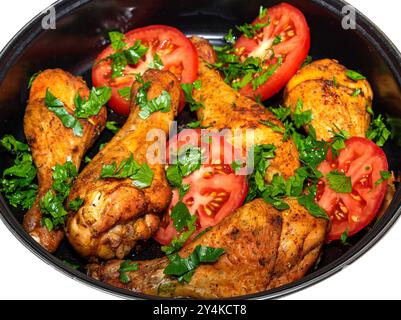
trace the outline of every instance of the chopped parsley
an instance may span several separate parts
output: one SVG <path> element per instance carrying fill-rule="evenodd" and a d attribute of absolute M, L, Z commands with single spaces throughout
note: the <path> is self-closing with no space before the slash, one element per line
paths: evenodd
<path fill-rule="evenodd" d="M 68 198 L 73 183 L 78 174 L 76 166 L 72 162 L 71 160 L 67 160 L 64 165 L 57 164 L 53 169 L 53 183 L 51 189 L 40 199 L 39 203 L 42 215 L 42 224 L 46 226 L 49 231 L 51 231 L 60 227 L 64 226 L 68 212 L 64 205 L 65 200 Z"/>
<path fill-rule="evenodd" d="M 151 100 L 148 100 L 147 93 L 151 85 L 150 81 L 145 83 L 141 76 L 138 73 L 136 76 L 137 81 L 143 85 L 139 89 L 136 98 L 136 102 L 140 109 L 139 117 L 144 120 L 148 119 L 153 113 L 160 111 L 166 113 L 170 111 L 171 99 L 170 95 L 166 91 L 162 91 L 161 95 Z"/>
<path fill-rule="evenodd" d="M 69 203 L 69 209 L 75 212 L 77 212 L 84 203 L 84 200 L 78 197 L 79 198 L 77 198 L 73 200 Z"/>
<path fill-rule="evenodd" d="M 154 174 L 150 167 L 149 167 L 147 163 L 144 163 L 141 165 L 135 160 L 132 153 L 131 153 L 130 157 L 121 161 L 121 162 L 118 166 L 115 162 L 111 164 L 107 165 L 103 165 L 100 176 L 100 178 L 105 179 L 109 178 L 118 179 L 129 179 L 133 180 L 133 185 L 141 189 L 147 188 L 151 185 L 153 180 Z"/>
<path fill-rule="evenodd" d="M 106 129 L 110 130 L 112 133 L 116 134 L 121 129 L 118 127 L 118 123 L 114 121 L 107 121 L 106 124 Z"/>
<path fill-rule="evenodd" d="M 126 100 L 129 101 L 131 100 L 131 87 L 126 87 L 119 89 L 118 92 L 119 95 Z"/>
<path fill-rule="evenodd" d="M 391 172 L 385 171 L 381 171 L 380 173 L 381 177 L 382 178 L 378 180 L 375 184 L 375 186 L 377 186 L 386 181 L 392 178 L 392 176 Z"/>
<path fill-rule="evenodd" d="M 133 263 L 130 259 L 126 260 L 120 264 L 120 268 L 118 270 L 120 274 L 119 279 L 121 283 L 126 284 L 130 282 L 131 280 L 127 273 L 128 272 L 135 271 L 139 270 L 139 266 L 138 263 Z"/>
<path fill-rule="evenodd" d="M 20 207 L 26 210 L 30 209 L 33 205 L 37 196 L 38 186 L 35 182 L 37 172 L 32 159 L 28 145 L 17 140 L 12 135 L 5 135 L 0 141 L 0 147 L 4 148 L 6 151 L 15 156 L 14 162 L 12 166 L 4 170 L 0 183 L 0 190 L 8 200 L 11 205 L 15 207 Z"/>
<path fill-rule="evenodd" d="M 194 99 L 192 93 L 193 95 L 193 90 L 200 90 L 202 85 L 200 78 L 193 83 L 191 84 L 181 84 L 181 86 L 184 92 L 186 102 L 188 103 L 191 111 L 197 111 L 204 106 L 202 101 L 199 102 Z"/>
<path fill-rule="evenodd" d="M 196 270 L 201 264 L 210 263 L 215 263 L 225 252 L 225 250 L 220 248 L 212 248 L 198 245 L 191 254 L 188 258 L 181 258 L 178 253 L 172 254 L 167 256 L 170 262 L 168 266 L 164 270 L 164 274 L 175 277 L 181 283 L 190 283 L 192 277 Z"/>
<path fill-rule="evenodd" d="M 164 65 L 160 57 L 156 52 L 153 56 L 153 61 L 149 64 L 149 68 L 151 69 L 162 70 L 164 67 Z"/>
<path fill-rule="evenodd" d="M 96 63 L 100 63 L 103 61 L 111 61 L 112 79 L 119 77 L 124 76 L 124 71 L 127 65 L 136 65 L 143 56 L 147 53 L 149 48 L 143 45 L 139 39 L 134 44 L 134 45 L 128 48 L 128 44 L 124 42 L 125 36 L 118 32 L 110 32 L 109 35 L 111 42 L 111 46 L 116 52 L 101 60 Z"/>
<path fill-rule="evenodd" d="M 45 101 L 45 105 L 51 112 L 55 113 L 65 127 L 73 129 L 74 136 L 83 137 L 83 127 L 79 120 L 69 113 L 65 107 L 63 102 L 58 99 L 52 94 L 48 88 L 46 92 Z"/>
<path fill-rule="evenodd" d="M 348 241 L 347 243 L 348 237 L 348 232 L 349 234 L 348 226 L 345 231 L 341 234 L 340 240 L 342 245 L 348 245 Z"/>
<path fill-rule="evenodd" d="M 301 68 L 302 68 L 308 65 L 312 62 L 312 56 L 308 55 L 305 60 L 301 66 Z"/>
<path fill-rule="evenodd" d="M 81 137 L 83 134 L 83 127 L 78 118 L 85 119 L 98 115 L 102 107 L 108 102 L 111 97 L 111 88 L 107 87 L 102 87 L 100 88 L 92 88 L 88 99 L 83 98 L 77 93 L 74 99 L 75 107 L 74 114 L 70 114 L 65 107 L 63 102 L 54 96 L 51 92 L 49 88 L 47 88 L 45 99 L 45 105 L 50 111 L 56 114 L 65 127 L 72 128 L 75 136 Z"/>
<path fill-rule="evenodd" d="M 366 136 L 369 140 L 371 140 L 376 143 L 379 147 L 383 147 L 387 140 L 391 137 L 392 133 L 388 128 L 382 115 L 380 115 L 372 121 L 367 133 Z"/>
<path fill-rule="evenodd" d="M 43 71 L 39 71 L 35 73 L 30 77 L 27 88 L 30 89 L 32 87 L 33 83 L 36 79 L 42 72 Z"/>
<path fill-rule="evenodd" d="M 355 89 L 352 95 L 354 97 L 356 97 L 360 95 L 361 93 L 361 89 L 357 88 L 359 89 Z"/>
<path fill-rule="evenodd" d="M 348 194 L 352 192 L 352 186 L 351 177 L 346 176 L 344 173 L 341 173 L 337 171 L 333 171 L 328 173 L 326 177 L 329 183 L 329 187 L 334 191 L 338 193 L 347 194 Z"/>
<path fill-rule="evenodd" d="M 112 93 L 111 88 L 107 87 L 101 87 L 97 88 L 92 88 L 88 99 L 83 98 L 77 93 L 75 97 L 75 106 L 76 108 L 74 113 L 77 118 L 87 119 L 87 118 L 98 115 L 102 107 L 110 100 Z"/>
<path fill-rule="evenodd" d="M 281 43 L 282 42 L 282 38 L 279 34 L 278 36 L 276 36 L 273 42 L 273 45 L 277 45 Z"/>
<path fill-rule="evenodd" d="M 366 78 L 366 77 L 355 71 L 351 70 L 347 70 L 346 72 L 346 76 L 352 80 L 354 81 L 365 80 Z"/>

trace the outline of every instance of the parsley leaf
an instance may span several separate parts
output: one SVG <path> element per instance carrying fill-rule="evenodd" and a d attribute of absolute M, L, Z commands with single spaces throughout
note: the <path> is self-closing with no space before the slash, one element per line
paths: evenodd
<path fill-rule="evenodd" d="M 124 48 L 128 45 L 124 42 L 125 38 L 124 34 L 121 33 L 116 31 L 111 31 L 113 32 L 109 32 L 109 36 L 111 43 L 112 48 L 116 51 L 119 51 L 124 49 Z"/>
<path fill-rule="evenodd" d="M 139 264 L 137 263 L 132 263 L 132 261 L 128 259 L 128 260 L 123 261 L 120 265 L 120 267 L 118 270 L 120 274 L 119 279 L 121 283 L 126 284 L 130 282 L 131 280 L 127 274 L 127 272 L 135 271 L 139 270 Z"/>
<path fill-rule="evenodd" d="M 188 258 L 181 258 L 178 253 L 174 254 L 168 255 L 170 262 L 168 266 L 164 269 L 164 274 L 176 277 L 179 282 L 182 283 L 184 282 L 189 283 L 197 267 L 198 267 L 203 263 L 213 263 L 217 261 L 225 252 L 225 250 L 220 248 L 212 248 L 198 245 L 191 254 Z"/>
<path fill-rule="evenodd" d="M 77 93 L 75 97 L 75 107 L 76 105 L 75 113 L 76 118 L 82 118 L 86 119 L 90 117 L 98 115 L 102 107 L 110 100 L 112 93 L 111 88 L 107 87 L 101 87 L 97 88 L 92 88 L 88 99 L 84 99 Z"/>
<path fill-rule="evenodd" d="M 79 198 L 77 198 L 73 200 L 69 203 L 69 209 L 75 212 L 77 212 L 82 205 L 84 204 L 84 200 L 78 197 Z"/>
<path fill-rule="evenodd" d="M 181 84 L 181 86 L 184 92 L 186 102 L 188 103 L 191 111 L 198 111 L 201 107 L 202 109 L 203 105 L 202 101 L 199 102 L 194 99 L 192 93 L 193 95 L 193 90 L 198 90 L 200 89 L 202 84 L 200 80 L 196 80 L 194 83 L 190 84 Z"/>
<path fill-rule="evenodd" d="M 344 173 L 341 173 L 337 171 L 332 171 L 327 174 L 327 179 L 329 183 L 330 188 L 336 192 L 345 194 L 350 193 L 352 192 L 352 188 L 351 177 L 346 176 Z"/>
<path fill-rule="evenodd" d="M 229 29 L 229 32 L 224 36 L 224 40 L 228 43 L 232 45 L 234 45 L 236 41 L 236 37 L 233 34 L 233 30 L 231 29 Z"/>
<path fill-rule="evenodd" d="M 64 226 L 68 212 L 64 206 L 64 201 L 68 198 L 74 180 L 78 175 L 76 167 L 69 159 L 64 165 L 57 164 L 53 169 L 53 176 L 52 174 L 53 181 L 52 188 L 40 199 L 39 203 L 43 218 L 42 222 L 48 229 L 50 231 L 59 227 Z"/>
<path fill-rule="evenodd" d="M 164 65 L 160 57 L 156 52 L 153 56 L 153 61 L 149 64 L 149 68 L 152 69 L 162 70 L 164 67 Z"/>
<path fill-rule="evenodd" d="M 345 231 L 341 234 L 340 240 L 343 245 L 348 245 L 348 241 L 347 243 L 348 237 L 348 232 L 349 234 L 348 226 Z"/>
<path fill-rule="evenodd" d="M 112 133 L 116 134 L 121 129 L 118 127 L 118 123 L 114 121 L 107 121 L 106 124 L 106 128 L 112 132 Z"/>
<path fill-rule="evenodd" d="M 126 100 L 129 101 L 131 100 L 131 87 L 126 87 L 119 89 L 118 92 L 119 95 Z"/>
<path fill-rule="evenodd" d="M 252 82 L 253 89 L 255 90 L 267 82 L 267 81 L 280 67 L 282 65 L 283 59 L 282 57 L 279 57 L 277 62 L 274 64 L 269 66 L 266 72 L 262 73 L 263 74 L 253 79 Z"/>
<path fill-rule="evenodd" d="M 188 220 L 192 217 L 188 209 L 185 204 L 181 201 L 179 201 L 173 208 L 171 213 L 171 217 L 173 221 L 173 224 L 175 228 L 178 232 L 181 232 L 186 225 Z"/>
<path fill-rule="evenodd" d="M 302 68 L 308 65 L 312 62 L 312 56 L 308 55 L 307 57 L 301 66 L 301 68 Z"/>
<path fill-rule="evenodd" d="M 149 101 L 147 97 L 147 93 L 150 87 L 151 83 L 147 82 L 145 83 L 141 76 L 138 73 L 136 76 L 137 81 L 143 85 L 139 89 L 136 98 L 136 103 L 140 108 L 139 117 L 144 120 L 149 119 L 150 115 L 158 111 L 164 112 L 165 113 L 170 111 L 171 101 L 171 97 L 166 91 L 162 91 L 161 95 Z"/>
<path fill-rule="evenodd" d="M 149 48 L 142 45 L 140 40 L 137 40 L 134 45 L 125 50 L 127 44 L 123 42 L 123 39 L 120 34 L 115 33 L 111 33 L 110 37 L 113 37 L 115 41 L 112 40 L 112 48 L 117 51 L 104 59 L 99 61 L 100 64 L 103 61 L 111 60 L 112 78 L 113 79 L 120 77 L 124 75 L 123 71 L 124 71 L 127 65 L 136 65 L 139 61 L 147 52 Z"/>
<path fill-rule="evenodd" d="M 386 171 L 381 171 L 380 173 L 381 177 L 382 178 L 378 180 L 375 184 L 375 186 L 377 186 L 386 181 L 392 178 L 392 174 L 390 172 Z"/>
<path fill-rule="evenodd" d="M 79 137 L 83 136 L 83 127 L 81 123 L 73 115 L 69 114 L 65 107 L 63 102 L 58 99 L 52 94 L 48 88 L 46 92 L 45 100 L 45 104 L 48 109 L 52 112 L 56 114 L 65 127 L 73 129 L 74 135 Z"/>
<path fill-rule="evenodd" d="M 0 141 L 0 146 L 9 152 L 15 155 L 16 157 L 12 166 L 4 170 L 0 184 L 0 190 L 8 200 L 13 207 L 20 207 L 26 210 L 30 209 L 33 205 L 36 199 L 38 189 L 38 185 L 34 182 L 37 172 L 27 145 L 17 140 L 12 135 L 5 135 Z"/>
<path fill-rule="evenodd" d="M 365 80 L 366 78 L 366 77 L 355 71 L 351 70 L 347 70 L 346 75 L 349 78 L 354 81 Z"/>
<path fill-rule="evenodd" d="M 283 133 L 285 133 L 285 128 L 283 128 L 279 125 L 272 122 L 273 121 L 265 120 L 259 120 L 260 123 L 271 128 L 274 132 Z"/>
<path fill-rule="evenodd" d="M 180 250 L 196 230 L 196 228 L 195 223 L 198 219 L 196 215 L 192 215 L 187 221 L 186 223 L 187 231 L 182 232 L 179 236 L 173 238 L 172 242 L 167 246 L 162 246 L 161 250 L 167 254 L 168 255 L 169 255 L 176 252 Z"/>
<path fill-rule="evenodd" d="M 252 38 L 256 36 L 262 29 L 270 25 L 270 19 L 267 20 L 269 21 L 262 23 L 251 24 L 245 23 L 244 25 L 240 26 L 236 26 L 236 29 L 241 32 L 242 32 L 245 37 L 248 38 Z"/>
<path fill-rule="evenodd" d="M 120 179 L 129 179 L 133 180 L 133 185 L 138 188 L 143 189 L 149 187 L 152 183 L 154 174 L 150 167 L 149 167 L 147 163 L 144 163 L 140 166 L 135 160 L 132 153 L 131 153 L 129 158 L 122 160 L 119 166 L 114 162 L 113 164 L 103 165 L 100 176 L 100 178 L 105 179 L 109 178 Z"/>
<path fill-rule="evenodd" d="M 391 132 L 387 127 L 387 126 L 382 115 L 379 115 L 378 117 L 373 120 L 370 126 L 366 135 L 369 140 L 371 140 L 376 143 L 379 147 L 383 147 L 384 145 L 390 137 L 392 133 Z"/>
<path fill-rule="evenodd" d="M 298 203 L 306 208 L 313 217 L 317 218 L 321 218 L 326 220 L 330 220 L 327 214 L 324 209 L 321 208 L 315 201 L 316 192 L 316 188 L 315 187 L 313 188 L 309 188 L 309 194 L 305 194 L 299 197 L 298 199 Z"/>
<path fill-rule="evenodd" d="M 43 72 L 41 71 L 39 71 L 35 73 L 30 77 L 27 88 L 30 89 L 32 87 L 33 83 L 38 76 Z"/>
<path fill-rule="evenodd" d="M 308 110 L 304 112 L 302 111 L 303 107 L 303 103 L 301 99 L 298 99 L 293 115 L 293 120 L 296 128 L 299 129 L 304 126 L 310 123 L 313 119 L 313 115 L 311 110 Z"/>

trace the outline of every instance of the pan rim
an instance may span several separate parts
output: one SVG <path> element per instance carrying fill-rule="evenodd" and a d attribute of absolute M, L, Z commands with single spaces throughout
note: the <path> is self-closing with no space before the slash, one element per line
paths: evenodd
<path fill-rule="evenodd" d="M 340 271 L 357 260 L 381 240 L 394 225 L 401 215 L 401 187 L 396 193 L 392 202 L 383 217 L 371 231 L 367 234 L 352 248 L 339 258 L 320 269 L 299 280 L 282 287 L 249 295 L 221 300 L 242 299 L 253 299 L 257 300 L 268 299 L 274 299 L 294 293 L 324 280 Z M 143 299 L 166 300 L 158 297 L 137 293 L 114 287 L 96 280 L 79 271 L 71 269 L 56 257 L 49 253 L 33 240 L 24 230 L 10 210 L 5 200 L 0 194 L 0 217 L 8 229 L 22 244 L 43 261 L 67 276 L 91 287 L 122 298 L 131 299 Z M 401 87 L 401 55 L 398 49 L 386 35 L 371 21 L 357 9 L 358 21 L 357 31 L 377 49 L 381 52 L 399 87 Z M 0 53 L 0 84 L 2 83 L 6 74 L 25 47 L 43 31 L 40 25 L 45 9 L 28 22 L 6 45 Z M 92 0 L 59 0 L 52 4 L 56 9 L 58 19 L 70 14 L 74 11 Z M 308 0 L 338 16 L 342 9 L 348 3 L 342 0 Z"/>

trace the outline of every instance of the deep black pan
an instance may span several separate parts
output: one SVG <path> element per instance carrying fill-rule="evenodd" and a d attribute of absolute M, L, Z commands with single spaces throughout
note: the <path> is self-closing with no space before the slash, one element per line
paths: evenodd
<path fill-rule="evenodd" d="M 19 32 L 0 54 L 0 136 L 10 133 L 23 140 L 22 122 L 28 93 L 26 89 L 29 77 L 38 70 L 59 67 L 78 75 L 83 75 L 90 85 L 89 71 L 94 59 L 106 42 L 107 32 L 113 30 L 125 31 L 138 27 L 153 24 L 165 24 L 177 27 L 188 35 L 202 35 L 218 45 L 228 29 L 236 24 L 252 21 L 262 3 L 266 8 L 281 1 L 237 0 L 99 0 L 95 1 L 81 0 L 67 0 L 56 2 L 57 30 L 43 30 L 41 26 L 43 14 L 38 16 Z M 289 2 L 301 9 L 306 16 L 312 32 L 312 46 L 311 53 L 314 59 L 326 57 L 338 59 L 341 63 L 366 75 L 373 87 L 375 95 L 374 110 L 401 117 L 401 56 L 395 47 L 382 32 L 365 17 L 357 14 L 357 30 L 345 30 L 341 27 L 343 0 L 294 0 Z M 320 281 L 337 272 L 357 259 L 375 244 L 396 221 L 401 212 L 401 190 L 398 190 L 394 200 L 382 219 L 351 239 L 352 247 L 333 244 L 325 246 L 321 262 L 307 276 L 296 282 L 274 290 L 259 293 L 245 298 L 275 298 L 304 288 Z M 61 261 L 66 260 L 83 263 L 65 241 L 55 255 L 48 254 L 21 227 L 23 213 L 8 206 L 0 196 L 0 216 L 15 236 L 34 253 L 67 275 L 93 286 L 127 298 L 150 298 L 144 295 L 135 294 L 100 283 L 86 276 L 83 270 L 72 270 Z M 389 142 L 385 149 L 389 159 L 391 169 L 397 172 L 401 170 L 401 148 Z M 142 245 L 142 251 L 133 259 L 153 258 L 161 254 L 154 242 Z M 10 164 L 10 158 L 1 152 L 0 157 L 0 171 Z M 102 142 L 109 138 L 106 134 L 101 137 Z M 93 148 L 92 155 L 97 149 L 98 145 Z M 276 99 L 268 103 L 277 103 Z"/>

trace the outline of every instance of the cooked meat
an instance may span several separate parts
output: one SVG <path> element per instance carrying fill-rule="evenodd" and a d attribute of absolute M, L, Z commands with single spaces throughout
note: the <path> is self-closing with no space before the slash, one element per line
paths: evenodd
<path fill-rule="evenodd" d="M 245 137 L 245 130 L 249 129 L 254 130 L 254 144 L 272 144 L 277 147 L 276 156 L 272 161 L 267 173 L 268 180 L 278 172 L 287 178 L 293 175 L 296 169 L 300 167 L 298 153 L 296 147 L 292 141 L 283 142 L 283 134 L 274 131 L 271 127 L 261 124 L 259 120 L 267 120 L 280 127 L 284 128 L 282 123 L 270 112 L 263 106 L 248 98 L 241 95 L 224 82 L 219 72 L 208 67 L 205 61 L 211 63 L 215 62 L 215 54 L 212 54 L 213 49 L 207 41 L 193 36 L 192 40 L 200 55 L 199 78 L 203 82 L 200 90 L 194 90 L 194 97 L 203 102 L 204 107 L 198 111 L 198 117 L 202 122 L 202 126 L 208 127 L 209 126 L 220 130 L 224 129 L 239 130 Z"/>
<path fill-rule="evenodd" d="M 83 97 L 89 96 L 89 90 L 84 81 L 60 69 L 43 71 L 34 81 L 30 93 L 29 101 L 24 118 L 24 131 L 32 152 L 33 159 L 38 171 L 39 191 L 37 200 L 31 210 L 26 213 L 24 220 L 24 228 L 34 239 L 50 252 L 54 252 L 65 235 L 63 230 L 56 230 L 49 232 L 47 228 L 41 224 L 42 216 L 39 205 L 39 201 L 52 186 L 52 168 L 57 164 L 64 164 L 69 156 L 78 169 L 83 156 L 105 126 L 107 114 L 106 108 L 102 108 L 98 116 L 85 120 L 80 120 L 84 132 L 82 137 L 75 136 L 72 129 L 66 128 L 55 114 L 47 109 L 45 102 L 46 91 L 48 87 L 53 95 L 63 102 L 68 110 L 72 112 L 75 108 L 74 98 L 78 92 Z"/>
<path fill-rule="evenodd" d="M 150 261 L 139 261 L 139 271 L 126 272 L 131 281 L 127 284 L 123 284 L 119 280 L 121 260 L 115 260 L 102 264 L 93 264 L 88 266 L 88 274 L 94 278 L 115 286 L 147 294 L 168 297 L 185 297 L 206 299 L 215 298 L 226 298 L 255 293 L 280 286 L 298 279 L 314 264 L 319 254 L 324 237 L 323 222 L 315 220 L 294 200 L 290 200 L 291 210 L 284 212 L 278 211 L 262 200 L 258 199 L 244 206 L 228 217 L 220 224 L 180 251 L 179 255 L 187 258 L 198 245 L 225 249 L 226 253 L 214 264 L 201 265 L 196 270 L 189 284 L 182 284 L 162 272 L 170 262 L 167 257 Z M 292 232 L 303 236 L 293 241 L 288 238 L 284 245 L 289 247 L 284 252 L 282 244 L 284 232 L 288 237 Z M 285 215 L 291 216 L 292 227 L 286 231 L 282 228 L 287 223 L 282 220 Z"/>
<path fill-rule="evenodd" d="M 105 259 L 122 258 L 130 252 L 139 240 L 148 240 L 157 229 L 160 221 L 158 215 L 167 208 L 171 200 L 171 191 L 165 176 L 164 167 L 159 164 L 148 163 L 154 174 L 152 185 L 145 189 L 139 189 L 134 186 L 131 179 L 99 179 L 104 164 L 120 163 L 132 154 L 139 165 L 147 161 L 147 150 L 155 141 L 147 141 L 147 135 L 153 128 L 167 133 L 169 129 L 169 122 L 173 120 L 178 108 L 180 93 L 180 85 L 175 76 L 168 72 L 150 70 L 143 75 L 145 82 L 152 82 L 147 95 L 149 100 L 159 96 L 164 90 L 170 95 L 171 101 L 170 111 L 165 113 L 161 112 L 155 112 L 146 120 L 141 119 L 138 114 L 140 110 L 136 104 L 132 103 L 131 112 L 124 126 L 88 165 L 78 177 L 71 192 L 70 200 L 80 197 L 85 202 L 77 213 L 70 213 L 67 225 L 67 235 L 70 242 L 80 255 L 87 258 L 96 257 Z M 140 84 L 136 83 L 133 87 L 132 96 L 135 97 Z"/>
<path fill-rule="evenodd" d="M 335 60 L 326 59 L 324 60 L 316 61 L 302 68 L 291 80 L 288 84 L 285 91 L 285 105 L 294 109 L 299 98 L 303 103 L 303 111 L 311 110 L 314 118 L 312 124 L 316 131 L 317 139 L 328 140 L 333 136 L 331 132 L 336 126 L 341 129 L 347 131 L 353 136 L 358 136 L 365 137 L 367 131 L 370 123 L 370 116 L 366 108 L 372 106 L 373 94 L 372 90 L 368 82 L 364 80 L 355 81 L 348 78 L 346 74 L 347 68 L 341 65 Z M 360 95 L 354 95 L 355 90 L 360 90 Z"/>

